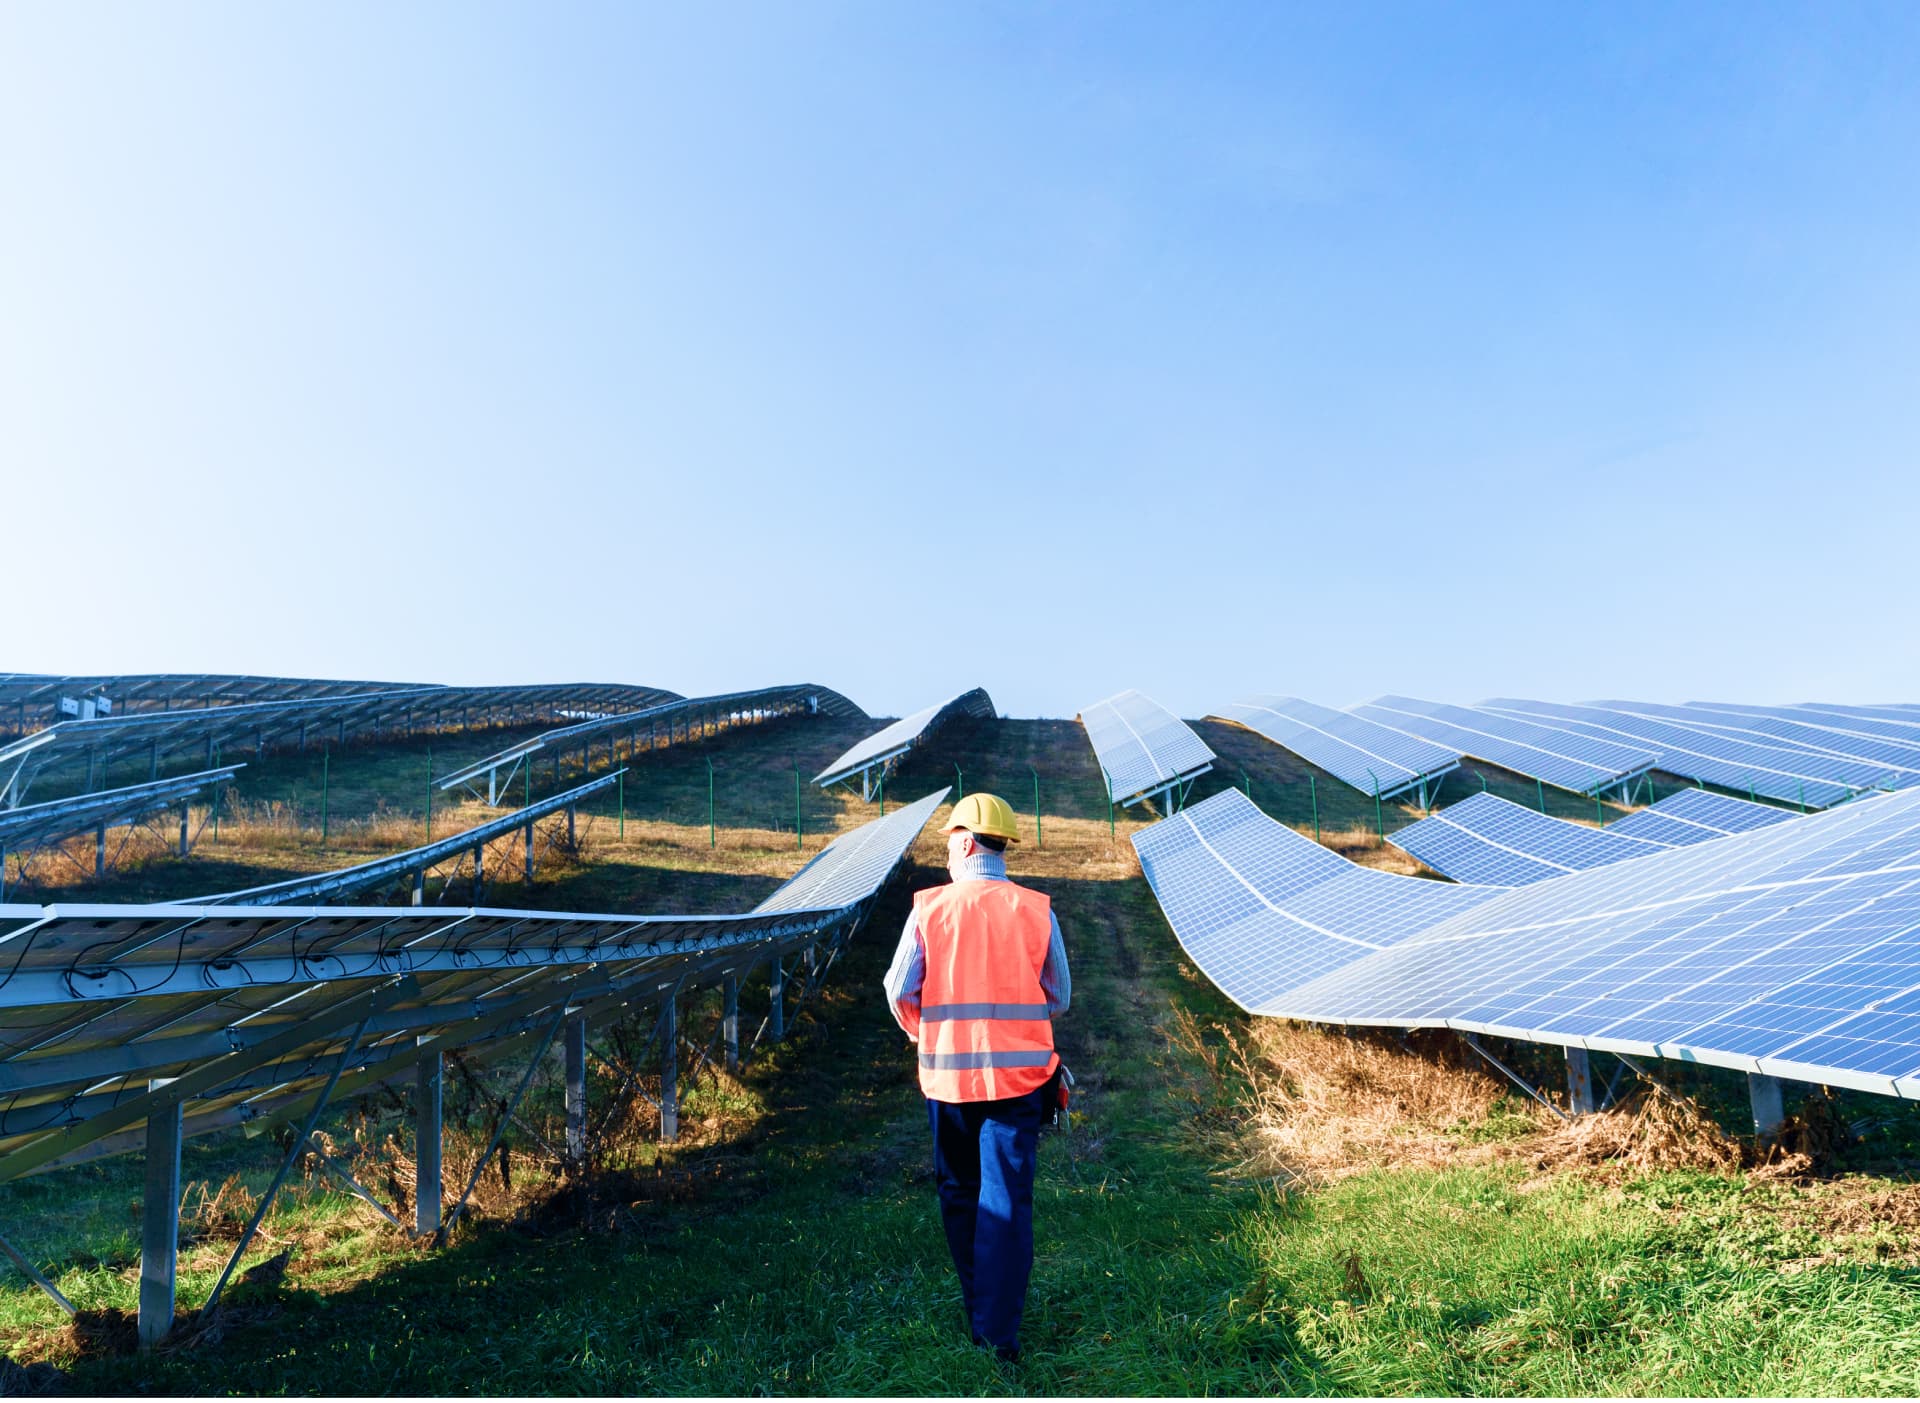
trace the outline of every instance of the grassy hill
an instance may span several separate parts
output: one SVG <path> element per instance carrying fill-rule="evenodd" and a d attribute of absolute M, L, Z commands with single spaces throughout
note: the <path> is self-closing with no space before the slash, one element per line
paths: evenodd
<path fill-rule="evenodd" d="M 1072 1129 L 1043 1139 L 1026 1361 L 1009 1368 L 969 1347 L 937 1220 L 924 1117 L 908 1051 L 877 989 L 913 888 L 941 880 L 942 839 L 931 832 L 785 1045 L 760 1049 L 737 1078 L 707 1070 L 686 1091 L 682 1144 L 660 1151 L 643 1101 L 589 1183 L 562 1183 L 539 1141 L 557 1139 L 558 1089 L 537 1089 L 503 1178 L 490 1171 L 476 1216 L 440 1251 L 416 1247 L 309 1164 L 247 1260 L 268 1270 L 233 1293 L 215 1327 L 143 1359 L 120 1352 L 137 1286 L 138 1160 L 110 1161 L 0 1188 L 0 1227 L 86 1311 L 75 1327 L 16 1275 L 0 1283 L 0 1350 L 59 1370 L 11 1380 L 87 1392 L 930 1393 L 1814 1393 L 1907 1391 L 1920 1372 L 1920 1192 L 1910 1186 L 1912 1127 L 1897 1105 L 1842 1097 L 1840 1115 L 1874 1122 L 1861 1142 L 1771 1168 L 1742 1168 L 1737 1076 L 1663 1066 L 1660 1077 L 1721 1118 L 1696 1119 L 1657 1091 L 1567 1129 L 1443 1038 L 1351 1037 L 1245 1018 L 1183 959 L 1140 876 L 1127 836 L 1152 814 L 1109 815 L 1098 768 L 1075 723 L 968 720 L 910 758 L 887 788 L 890 804 L 959 780 L 1010 799 L 1028 831 L 1013 871 L 1052 895 L 1068 939 L 1076 992 L 1058 1039 L 1081 1084 Z M 637 758 L 625 786 L 625 836 L 616 800 L 595 806 L 578 851 L 525 884 L 504 863 L 488 903 L 582 909 L 710 910 L 756 901 L 825 838 L 878 810 L 801 786 L 805 851 L 795 845 L 793 789 L 869 726 L 809 719 L 784 721 Z M 391 743 L 329 757 L 329 846 L 319 848 L 318 756 L 268 758 L 243 772 L 239 802 L 193 859 L 135 862 L 100 886 L 74 876 L 58 894 L 132 900 L 187 895 L 360 860 L 424 837 L 426 747 Z M 1377 837 L 1418 815 L 1348 791 L 1247 731 L 1202 725 L 1223 762 L 1194 795 L 1242 784 L 1271 815 L 1321 835 L 1354 858 L 1409 872 L 1417 866 Z M 189 1145 L 181 1305 L 198 1305 L 271 1170 L 274 1150 L 236 1136 Z M 405 1190 L 397 1100 L 379 1093 L 340 1109 L 327 1128 L 372 1187 Z M 449 1101 L 451 1167 L 485 1135 L 494 1075 L 480 1068 Z M 1501 1048 L 1542 1084 L 1558 1074 L 1540 1050 Z M 1532 803 L 1532 782 L 1481 768 L 1487 788 Z M 436 802 L 435 835 L 491 815 Z M 689 1041 L 704 1044 L 716 1010 L 698 1005 L 685 1016 Z M 1592 818 L 1590 805 L 1550 795 L 1549 811 Z M 532 794 L 571 782 L 540 771 Z M 440 738 L 434 767 L 461 757 Z"/>

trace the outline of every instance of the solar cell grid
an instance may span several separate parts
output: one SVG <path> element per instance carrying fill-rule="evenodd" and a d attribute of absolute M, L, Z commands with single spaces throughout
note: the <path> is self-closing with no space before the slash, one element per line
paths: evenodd
<path fill-rule="evenodd" d="M 1146 695 L 1130 689 L 1085 707 L 1080 716 L 1116 803 L 1134 804 L 1210 770 L 1215 755 L 1190 728 Z"/>
<path fill-rule="evenodd" d="M 1518 886 L 1660 851 L 1665 845 L 1543 815 L 1491 794 L 1481 792 L 1394 833 L 1387 840 L 1442 874 L 1458 881 L 1505 887 Z"/>
<path fill-rule="evenodd" d="M 1437 779 L 1459 765 L 1460 753 L 1343 711 L 1338 711 L 1292 697 L 1264 694 L 1221 708 L 1216 716 L 1245 726 L 1364 793 L 1389 798 Z"/>
<path fill-rule="evenodd" d="M 1590 705 L 1656 720 L 1663 720 L 1742 742 L 1774 748 L 1783 748 L 1849 761 L 1884 770 L 1888 787 L 1905 787 L 1920 780 L 1920 740 L 1910 743 L 1853 735 L 1807 723 L 1718 712 L 1702 707 L 1623 701 L 1599 701 Z"/>
<path fill-rule="evenodd" d="M 857 743 L 814 777 L 815 785 L 831 785 L 903 755 L 948 720 L 965 714 L 991 720 L 996 713 L 990 697 L 983 688 L 975 688 L 945 701 L 922 709 L 896 721 Z"/>
<path fill-rule="evenodd" d="M 1786 821 L 1793 816 L 1785 810 L 1696 788 L 1681 790 L 1615 822 L 1609 830 L 1617 835 L 1642 838 L 1678 847 Z"/>
<path fill-rule="evenodd" d="M 1828 807 L 1871 789 L 1887 772 L 1862 763 L 1747 742 L 1674 723 L 1597 708 L 1506 698 L 1485 702 L 1486 708 L 1523 719 L 1537 720 L 1595 737 L 1637 741 L 1658 752 L 1658 767 L 1682 777 L 1814 808 Z"/>
<path fill-rule="evenodd" d="M 1364 870 L 1266 816 L 1237 790 L 1228 790 L 1132 836 L 1146 876 L 1181 945 L 1209 977 L 1243 1008 L 1258 1013 L 1299 985 L 1495 894 L 1491 891 Z"/>
<path fill-rule="evenodd" d="M 1575 793 L 1591 795 L 1616 786 L 1651 769 L 1654 757 L 1646 749 L 1574 734 L 1531 720 L 1489 713 L 1483 710 L 1398 696 L 1385 696 L 1353 709 L 1356 714 Z"/>

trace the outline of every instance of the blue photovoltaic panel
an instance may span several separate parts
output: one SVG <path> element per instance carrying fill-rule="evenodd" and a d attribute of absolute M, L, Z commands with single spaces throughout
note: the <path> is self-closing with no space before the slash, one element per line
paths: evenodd
<path fill-rule="evenodd" d="M 1685 789 L 1613 823 L 1608 831 L 1617 835 L 1641 838 L 1671 846 L 1685 846 L 1734 833 L 1747 832 L 1795 817 L 1785 810 L 1700 789 Z"/>
<path fill-rule="evenodd" d="M 1593 706 L 1654 719 L 1669 720 L 1692 729 L 1700 729 L 1753 744 L 1792 749 L 1818 755 L 1859 762 L 1884 772 L 1882 787 L 1903 788 L 1920 781 L 1920 743 L 1903 743 L 1881 738 L 1853 736 L 1810 724 L 1721 713 L 1698 707 L 1612 700 L 1593 702 Z"/>
<path fill-rule="evenodd" d="M 1132 804 L 1172 785 L 1208 771 L 1216 757 L 1200 738 L 1173 714 L 1138 691 L 1128 690 L 1084 708 L 1080 716 L 1107 780 L 1114 802 Z"/>
<path fill-rule="evenodd" d="M 1394 833 L 1388 840 L 1436 871 L 1459 882 L 1506 887 L 1519 886 L 1660 851 L 1668 845 L 1547 816 L 1487 793 L 1478 793 Z"/>
<path fill-rule="evenodd" d="M 1859 706 L 1847 704 L 1815 702 L 1798 704 L 1800 708 L 1844 716 L 1876 719 L 1905 724 L 1920 726 L 1920 710 L 1908 704 Z"/>
<path fill-rule="evenodd" d="M 1659 754 L 1659 768 L 1682 777 L 1814 808 L 1825 808 L 1876 786 L 1887 774 L 1868 764 L 1753 743 L 1657 719 L 1594 707 L 1504 698 L 1484 703 L 1485 708 L 1607 739 L 1639 742 Z"/>
<path fill-rule="evenodd" d="M 1352 709 L 1356 714 L 1513 771 L 1579 794 L 1595 794 L 1647 771 L 1655 757 L 1643 747 L 1573 734 L 1536 721 L 1519 720 L 1475 709 L 1397 696 L 1386 696 Z"/>
<path fill-rule="evenodd" d="M 976 688 L 898 720 L 856 744 L 816 775 L 813 781 L 816 785 L 829 785 L 846 779 L 870 767 L 897 759 L 918 744 L 926 734 L 953 717 L 964 714 L 991 720 L 995 714 L 992 701 L 983 688 Z"/>
<path fill-rule="evenodd" d="M 1133 835 L 1143 871 L 1180 943 L 1204 973 L 1243 1008 L 1261 1014 L 1295 987 L 1499 894 L 1495 890 L 1436 882 L 1360 868 L 1267 816 L 1238 790 L 1228 790 Z"/>
<path fill-rule="evenodd" d="M 1747 703 L 1689 702 L 1686 707 L 1723 715 L 1816 726 L 1846 736 L 1889 740 L 1909 747 L 1920 748 L 1920 717 L 1905 721 L 1894 721 L 1877 717 L 1849 715 L 1806 706 L 1771 706 Z"/>
<path fill-rule="evenodd" d="M 1460 753 L 1354 715 L 1287 696 L 1262 695 L 1221 708 L 1215 716 L 1246 726 L 1360 791 L 1388 798 L 1441 776 L 1459 766 Z"/>
<path fill-rule="evenodd" d="M 1890 1094 L 1920 1097 L 1920 791 L 1870 798 L 1824 813 L 1519 889 L 1295 991 L 1271 1011 L 1287 1016 L 1401 1024 L 1424 1022 L 1595 1049 L 1677 1058 Z"/>

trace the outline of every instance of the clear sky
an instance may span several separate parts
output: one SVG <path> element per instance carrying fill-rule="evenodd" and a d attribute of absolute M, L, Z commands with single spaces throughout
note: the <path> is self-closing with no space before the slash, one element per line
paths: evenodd
<path fill-rule="evenodd" d="M 1344 704 L 1372 695 L 1920 700 L 1914 585 L 1920 539 L 1920 6 L 967 4 L 85 5 L 18 0 L 0 7 L 0 516 L 9 578 L 0 671 L 259 671 L 449 682 L 626 679 L 690 693 L 810 679 L 894 715 L 979 683 L 1013 715 L 1058 715 L 1131 685 L 1191 716 L 1255 690 Z"/>

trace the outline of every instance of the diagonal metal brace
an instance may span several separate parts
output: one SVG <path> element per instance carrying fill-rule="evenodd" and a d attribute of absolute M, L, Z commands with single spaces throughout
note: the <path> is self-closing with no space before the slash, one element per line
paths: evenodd
<path fill-rule="evenodd" d="M 0 1236 L 0 1250 L 38 1287 L 45 1293 L 70 1317 L 78 1315 L 76 1309 L 42 1272 L 4 1236 Z"/>
<path fill-rule="evenodd" d="M 433 1246 L 441 1246 L 457 1222 L 486 1167 L 499 1145 L 518 1106 L 528 1090 L 547 1050 L 565 1022 L 568 1013 L 564 999 L 561 1013 L 549 1025 L 530 1060 L 519 1084 L 499 1119 L 488 1145 L 479 1159 L 461 1196 L 434 1236 Z"/>
<path fill-rule="evenodd" d="M 1471 1048 L 1500 1072 L 1517 1087 L 1564 1122 L 1569 1121 L 1570 1117 L 1542 1095 L 1530 1084 L 1496 1058 L 1480 1044 L 1477 1035 L 1469 1032 L 1462 1035 Z"/>
<path fill-rule="evenodd" d="M 242 1258 L 297 1158 L 306 1145 L 342 1074 L 362 1038 L 375 1010 L 368 1009 L 355 1028 L 343 1056 L 336 1062 L 322 1091 L 288 1150 L 267 1191 L 263 1196 L 200 1313 L 198 1319 L 202 1324 L 210 1320 L 228 1280 Z"/>

